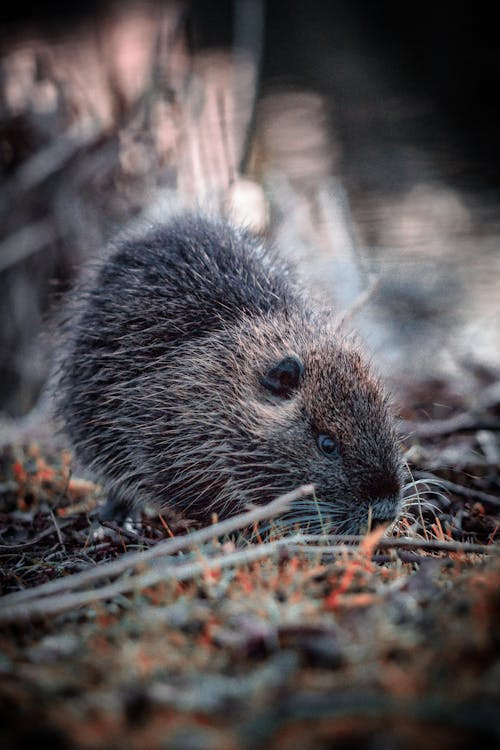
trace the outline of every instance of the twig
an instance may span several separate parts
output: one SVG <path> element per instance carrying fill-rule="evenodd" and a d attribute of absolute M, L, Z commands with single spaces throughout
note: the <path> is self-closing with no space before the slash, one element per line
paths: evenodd
<path fill-rule="evenodd" d="M 432 481 L 438 481 L 440 485 L 456 494 L 476 500 L 496 507 L 500 507 L 500 498 L 480 490 L 469 488 L 458 484 L 446 479 L 443 479 L 430 472 L 422 471 L 416 471 L 413 475 L 417 478 Z"/>
<path fill-rule="evenodd" d="M 426 422 L 422 422 L 406 420 L 400 420 L 398 423 L 398 430 L 401 435 L 412 437 L 428 438 L 439 437 L 459 432 L 475 432 L 481 430 L 500 431 L 500 420 L 497 418 L 485 416 L 480 417 L 469 413 L 465 413 L 441 420 L 433 420 Z"/>
<path fill-rule="evenodd" d="M 43 531 L 34 538 L 26 542 L 18 544 L 4 544 L 0 545 L 0 554 L 11 553 L 36 545 L 43 539 L 56 533 L 56 528 L 49 527 Z M 59 530 L 63 529 L 73 523 L 70 519 L 62 523 L 59 521 Z"/>
<path fill-rule="evenodd" d="M 80 153 L 89 148 L 98 141 L 102 134 L 101 128 L 94 123 L 92 125 L 88 124 L 86 130 L 73 128 L 38 151 L 21 165 L 15 174 L 4 188 L 8 194 L 11 190 L 13 194 L 36 188 L 57 172 L 67 166 L 68 162 Z"/>
<path fill-rule="evenodd" d="M 66 552 L 66 548 L 63 540 L 61 532 L 60 527 L 52 509 L 49 505 L 48 510 L 57 534 L 58 539 L 59 543 L 62 548 L 64 552 Z"/>
<path fill-rule="evenodd" d="M 149 547 L 156 542 L 155 541 L 137 533 L 124 528 L 114 521 L 107 521 L 100 521 L 101 526 L 109 529 L 119 536 L 124 537 L 130 541 L 138 545 L 143 543 Z"/>
<path fill-rule="evenodd" d="M 413 539 L 405 537 L 397 537 L 393 538 L 382 538 L 376 544 L 375 549 L 389 549 L 393 548 L 412 549 L 419 549 L 431 551 L 462 552 L 481 554 L 491 554 L 500 553 L 500 547 L 493 545 L 484 545 L 465 542 L 417 539 Z M 341 536 L 326 536 L 303 535 L 298 545 L 296 537 L 292 542 L 300 548 L 300 543 L 310 543 L 316 541 L 335 543 L 341 540 L 348 542 L 353 541 L 360 542 L 365 538 L 361 536 L 339 537 Z M 323 546 L 317 545 L 314 549 L 329 552 L 339 552 L 352 551 L 353 547 L 346 545 L 336 545 L 334 546 Z"/>
<path fill-rule="evenodd" d="M 12 593 L 0 598 L 0 610 L 18 602 L 50 595 L 99 581 L 104 578 L 114 577 L 133 567 L 141 565 L 155 558 L 172 554 L 192 548 L 245 527 L 250 527 L 253 523 L 279 515 L 289 504 L 310 494 L 314 491 L 313 485 L 305 485 L 278 498 L 265 506 L 261 506 L 190 534 L 160 542 L 148 550 L 127 553 L 117 560 L 99 565 L 95 568 L 42 584 L 31 589 Z"/>
<path fill-rule="evenodd" d="M 376 277 L 371 281 L 366 289 L 361 292 L 345 312 L 337 323 L 336 328 L 338 330 L 344 327 L 351 322 L 352 319 L 364 308 L 377 292 L 380 287 L 380 278 Z"/>
<path fill-rule="evenodd" d="M 124 578 L 95 590 L 57 594 L 25 600 L 19 603 L 19 598 L 14 603 L 4 607 L 2 602 L 0 609 L 0 623 L 11 623 L 41 616 L 53 615 L 105 599 L 111 599 L 118 595 L 147 588 L 161 582 L 169 580 L 182 581 L 210 571 L 248 563 L 271 555 L 278 551 L 281 543 L 276 541 L 217 557 L 177 564 L 165 564 L 144 573 Z M 73 574 L 67 578 L 74 578 L 80 574 Z"/>
<path fill-rule="evenodd" d="M 55 227 L 52 219 L 42 219 L 20 229 L 2 241 L 0 245 L 0 272 L 2 272 L 32 255 L 42 250 L 52 243 L 59 235 L 59 230 Z"/>
<path fill-rule="evenodd" d="M 7 624 L 38 617 L 52 615 L 134 591 L 138 591 L 168 580 L 183 581 L 211 571 L 244 565 L 273 555 L 285 548 L 289 550 L 309 554 L 346 553 L 359 554 L 359 547 L 351 547 L 346 544 L 333 545 L 305 546 L 306 541 L 347 539 L 346 537 L 322 535 L 318 537 L 298 534 L 293 537 L 260 544 L 240 551 L 201 560 L 175 564 L 165 561 L 157 561 L 157 566 L 145 572 L 121 579 L 96 590 L 58 594 L 19 602 L 20 597 L 7 607 L 0 606 L 0 623 Z M 464 543 L 401 539 L 380 539 L 376 544 L 376 548 L 399 547 L 413 549 L 425 549 L 482 553 L 497 552 L 497 547 Z M 363 542 L 365 536 L 347 537 Z M 75 578 L 80 574 L 74 574 L 69 578 Z M 10 595 L 10 603 L 16 596 Z"/>

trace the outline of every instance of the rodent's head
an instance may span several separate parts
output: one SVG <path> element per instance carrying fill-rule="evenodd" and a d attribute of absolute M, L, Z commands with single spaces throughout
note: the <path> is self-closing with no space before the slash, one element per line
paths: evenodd
<path fill-rule="evenodd" d="M 364 527 L 394 520 L 398 513 L 401 488 L 401 460 L 385 397 L 378 383 L 372 376 L 355 348 L 330 340 L 323 340 L 305 348 L 301 354 L 290 353 L 268 369 L 261 379 L 263 410 L 268 419 L 266 443 L 272 444 L 274 452 L 288 458 L 298 470 L 303 472 L 301 481 L 315 484 L 317 499 L 325 519 L 330 518 L 337 532 L 357 533 Z"/>
<path fill-rule="evenodd" d="M 200 420 L 198 477 L 209 506 L 223 514 L 237 510 L 249 502 L 264 503 L 304 483 L 314 483 L 321 513 L 338 533 L 357 533 L 371 521 L 373 525 L 395 519 L 398 513 L 402 474 L 400 454 L 385 395 L 355 346 L 319 320 L 295 320 L 286 316 L 279 320 L 249 321 L 233 334 L 217 335 L 205 349 L 202 376 L 193 387 L 193 368 L 201 364 L 203 344 L 191 360 L 189 377 L 182 381 L 191 384 L 189 430 Z M 188 416 L 180 398 L 179 402 L 179 420 Z M 206 486 L 212 487 L 215 502 Z"/>
<path fill-rule="evenodd" d="M 252 406 L 265 444 L 273 462 L 286 468 L 294 476 L 293 485 L 312 482 L 315 486 L 317 499 L 324 516 L 331 519 L 334 528 L 341 533 L 357 533 L 371 521 L 372 525 L 393 520 L 399 509 L 402 476 L 401 459 L 386 397 L 378 381 L 370 372 L 357 347 L 327 328 L 320 329 L 316 320 L 311 336 L 304 325 L 294 348 L 270 354 L 254 386 L 256 398 Z"/>

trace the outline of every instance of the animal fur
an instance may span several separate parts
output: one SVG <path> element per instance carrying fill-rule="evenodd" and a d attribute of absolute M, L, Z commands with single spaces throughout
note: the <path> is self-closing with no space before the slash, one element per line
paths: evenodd
<path fill-rule="evenodd" d="M 100 266 L 94 280 L 77 294 L 65 325 L 65 338 L 58 389 L 59 411 L 79 460 L 93 471 L 115 501 L 140 507 L 147 502 L 177 510 L 187 517 L 208 520 L 214 511 L 222 517 L 239 511 L 249 503 L 264 503 L 304 483 L 314 483 L 318 502 L 338 532 L 357 533 L 370 515 L 375 522 L 393 519 L 398 513 L 401 479 L 401 461 L 385 395 L 354 344 L 336 330 L 332 314 L 311 307 L 286 264 L 260 240 L 222 220 L 183 215 L 138 237 L 121 240 Z M 295 389 L 267 388 L 266 375 L 288 356 L 301 367 Z M 332 455 L 323 454 L 318 444 L 324 434 L 335 442 Z M 287 381 L 281 369 L 277 377 Z"/>

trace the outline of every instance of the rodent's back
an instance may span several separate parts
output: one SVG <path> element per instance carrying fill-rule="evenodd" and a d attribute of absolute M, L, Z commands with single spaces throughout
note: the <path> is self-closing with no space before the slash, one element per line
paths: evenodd
<path fill-rule="evenodd" d="M 121 238 L 96 267 L 92 279 L 76 291 L 64 327 L 65 347 L 58 386 L 57 402 L 66 430 L 80 460 L 93 468 L 105 483 L 110 479 L 137 487 L 143 484 L 143 453 L 149 450 L 133 437 L 141 431 L 141 410 L 146 420 L 158 388 L 171 392 L 174 388 L 177 350 L 184 359 L 196 342 L 205 340 L 214 332 L 228 330 L 245 317 L 254 319 L 300 306 L 287 266 L 255 236 L 222 220 L 185 213 L 167 222 Z M 111 469 L 116 463 L 122 467 L 114 473 Z M 169 408 L 166 404 L 165 419 L 169 420 Z"/>
<path fill-rule="evenodd" d="M 232 324 L 246 315 L 259 316 L 295 307 L 300 304 L 287 265 L 256 237 L 223 221 L 185 214 L 162 226 L 152 228 L 141 236 L 124 239 L 102 267 L 94 287 L 89 293 L 89 304 L 82 317 L 82 328 L 87 328 L 90 335 L 96 327 L 109 332 L 118 342 L 123 335 L 132 346 L 134 334 L 140 332 L 141 346 L 149 345 L 156 346 L 156 353 L 167 350 L 185 340 L 189 341 Z"/>

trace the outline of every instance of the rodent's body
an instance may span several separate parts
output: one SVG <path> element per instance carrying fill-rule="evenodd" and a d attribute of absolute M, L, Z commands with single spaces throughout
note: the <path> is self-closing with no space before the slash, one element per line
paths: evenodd
<path fill-rule="evenodd" d="M 284 263 L 263 247 L 260 241 L 223 221 L 184 215 L 135 239 L 123 240 L 102 264 L 92 285 L 79 295 L 66 327 L 68 341 L 61 367 L 59 408 L 77 455 L 116 499 L 139 506 L 146 501 L 173 508 L 187 516 L 208 520 L 212 511 L 224 516 L 240 511 L 249 503 L 264 503 L 301 484 L 313 482 L 322 508 L 328 508 L 338 532 L 357 532 L 371 514 L 374 521 L 390 520 L 397 515 L 400 491 L 400 458 L 385 397 L 354 345 L 341 337 L 328 313 L 311 310 Z"/>

